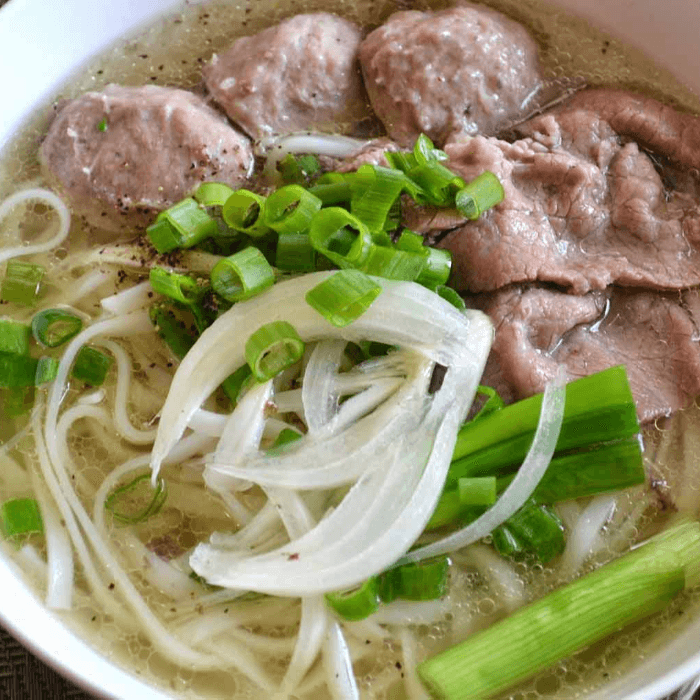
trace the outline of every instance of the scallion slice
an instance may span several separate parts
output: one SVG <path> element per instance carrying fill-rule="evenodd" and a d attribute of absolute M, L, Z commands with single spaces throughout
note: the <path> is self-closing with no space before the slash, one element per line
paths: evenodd
<path fill-rule="evenodd" d="M 145 230 L 153 246 L 157 252 L 163 254 L 175 250 L 181 246 L 181 238 L 176 229 L 166 219 L 157 220 Z"/>
<path fill-rule="evenodd" d="M 337 327 L 345 327 L 361 316 L 381 293 L 382 287 L 367 275 L 357 270 L 341 270 L 328 278 L 309 291 L 305 297 L 308 304 L 321 314 L 328 322 Z"/>
<path fill-rule="evenodd" d="M 447 593 L 449 577 L 449 560 L 447 556 L 441 556 L 414 563 L 405 564 L 385 572 L 379 576 L 379 589 L 380 597 L 383 602 L 390 602 L 396 599 L 419 601 L 432 600 L 442 597 Z"/>
<path fill-rule="evenodd" d="M 245 189 L 239 189 L 228 198 L 222 208 L 222 216 L 226 224 L 231 228 L 252 237 L 257 238 L 265 235 L 271 230 L 264 224 L 262 213 L 266 199 L 260 195 Z"/>
<path fill-rule="evenodd" d="M 87 346 L 83 346 L 79 351 L 75 359 L 71 372 L 73 377 L 92 386 L 100 386 L 104 383 L 107 373 L 113 362 L 112 357 L 94 348 Z"/>
<path fill-rule="evenodd" d="M 76 336 L 82 330 L 83 321 L 76 313 L 63 309 L 54 308 L 44 310 L 34 315 L 31 324 L 31 331 L 36 341 L 45 347 L 52 348 L 58 347 Z"/>
<path fill-rule="evenodd" d="M 464 312 L 466 309 L 466 304 L 463 298 L 453 289 L 445 285 L 437 285 L 433 290 L 442 298 L 447 301 L 460 311 Z"/>
<path fill-rule="evenodd" d="M 237 404 L 242 390 L 247 383 L 251 376 L 251 370 L 248 364 L 245 364 L 227 377 L 222 383 L 222 389 L 234 406 Z"/>
<path fill-rule="evenodd" d="M 157 218 L 157 222 L 167 221 L 176 232 L 179 238 L 179 243 L 177 247 L 190 248 L 210 237 L 216 235 L 219 229 L 217 222 L 192 198 L 188 197 L 160 213 Z"/>
<path fill-rule="evenodd" d="M 245 355 L 248 363 L 256 380 L 262 382 L 272 378 L 282 371 L 296 362 L 302 357 L 304 350 L 304 343 L 292 325 L 285 321 L 275 321 L 262 326 L 249 337 L 245 347 Z"/>
<path fill-rule="evenodd" d="M 29 356 L 6 353 L 0 353 L 0 388 L 12 388 L 36 386 L 52 380 L 56 375 L 58 361 L 52 358 L 45 358 L 37 359 Z"/>
<path fill-rule="evenodd" d="M 486 210 L 502 202 L 505 196 L 504 188 L 496 175 L 489 171 L 485 171 L 463 187 L 455 196 L 455 204 L 458 211 L 468 219 L 475 220 Z"/>
<path fill-rule="evenodd" d="M 156 329 L 156 331 L 172 352 L 178 359 L 182 359 L 194 344 L 196 339 L 195 334 L 189 331 L 183 322 L 178 320 L 175 316 L 172 311 L 160 306 L 153 306 L 149 311 L 149 316 Z"/>
<path fill-rule="evenodd" d="M 201 205 L 207 207 L 212 207 L 216 206 L 223 207 L 225 203 L 234 192 L 234 190 L 226 184 L 217 182 L 206 182 L 201 184 L 193 194 L 193 198 Z"/>
<path fill-rule="evenodd" d="M 0 292 L 3 301 L 15 303 L 30 307 L 35 304 L 38 298 L 40 287 L 45 271 L 41 265 L 33 264 L 14 259 L 7 262 L 6 273 L 1 285 Z"/>
<path fill-rule="evenodd" d="M 497 494 L 497 480 L 495 476 L 479 477 L 463 478 L 458 480 L 458 485 L 459 499 L 462 505 L 469 506 L 486 506 L 491 505 L 496 502 Z"/>
<path fill-rule="evenodd" d="M 446 250 L 429 247 L 424 247 L 425 255 L 425 265 L 420 274 L 415 281 L 430 289 L 434 289 L 439 286 L 443 286 L 447 281 L 450 275 L 452 260 L 451 253 Z"/>
<path fill-rule="evenodd" d="M 286 234 L 280 234 L 278 238 L 276 252 L 276 267 L 281 270 L 295 272 L 308 272 L 316 270 L 316 252 L 311 244 L 310 236 L 306 233 L 288 233 Z"/>
<path fill-rule="evenodd" d="M 0 352 L 13 354 L 24 355 L 29 354 L 29 347 L 31 335 L 31 328 L 26 324 L 9 319 L 2 319 L 0 322 Z"/>
<path fill-rule="evenodd" d="M 352 176 L 339 173 L 326 173 L 318 179 L 316 183 L 308 191 L 321 200 L 323 206 L 328 206 L 350 202 L 352 194 L 351 189 Z"/>
<path fill-rule="evenodd" d="M 32 498 L 16 498 L 5 501 L 0 508 L 0 521 L 3 533 L 6 538 L 14 541 L 35 534 L 42 534 L 44 529 L 38 502 Z"/>
<path fill-rule="evenodd" d="M 162 267 L 154 267 L 150 269 L 149 277 L 149 281 L 152 287 L 155 292 L 185 305 L 190 306 L 198 302 L 202 294 L 202 288 L 198 285 L 197 281 L 190 276 L 170 271 Z"/>
<path fill-rule="evenodd" d="M 230 302 L 242 301 L 260 293 L 274 284 L 275 275 L 273 270 L 262 253 L 257 248 L 250 246 L 232 255 L 219 261 L 213 269 L 210 276 L 212 287 L 218 295 Z"/>
<path fill-rule="evenodd" d="M 363 222 L 371 232 L 378 232 L 384 230 L 385 223 L 394 203 L 407 185 L 405 174 L 399 170 L 369 164 L 365 164 L 358 169 L 351 182 L 351 213 Z"/>
<path fill-rule="evenodd" d="M 428 257 L 420 253 L 409 252 L 391 247 L 387 247 L 373 244 L 370 248 L 367 258 L 358 267 L 368 274 L 388 279 L 408 281 L 418 281 L 424 274 Z"/>
<path fill-rule="evenodd" d="M 105 508 L 111 513 L 115 520 L 124 525 L 144 522 L 161 510 L 167 498 L 167 487 L 165 481 L 159 478 L 155 487 L 152 487 L 150 474 L 144 474 L 137 477 L 129 483 L 116 489 L 109 494 L 105 500 Z M 139 507 L 143 501 L 147 502 L 145 506 Z"/>
<path fill-rule="evenodd" d="M 340 267 L 357 268 L 365 262 L 373 245 L 371 234 L 367 227 L 358 219 L 344 209 L 337 207 L 329 207 L 320 211 L 313 219 L 309 232 L 311 243 L 316 250 Z"/>
<path fill-rule="evenodd" d="M 680 592 L 697 584 L 700 570 L 700 527 L 697 522 L 684 522 L 669 529 L 631 552 L 560 588 L 482 631 L 472 634 L 463 642 L 419 664 L 417 674 L 435 696 L 449 700 L 481 700 L 492 696 L 533 674 L 631 624 L 665 608 Z"/>
<path fill-rule="evenodd" d="M 26 414 L 31 410 L 34 404 L 35 396 L 35 389 L 32 385 L 28 387 L 16 387 L 3 390 L 2 395 L 2 415 L 6 418 L 13 419 Z"/>
<path fill-rule="evenodd" d="M 376 611 L 382 602 L 379 595 L 377 577 L 372 577 L 364 582 L 357 588 L 347 591 L 327 593 L 325 597 L 327 603 L 342 619 L 354 621 L 364 619 Z"/>
<path fill-rule="evenodd" d="M 268 196 L 263 209 L 263 217 L 266 225 L 281 234 L 296 233 L 302 233 L 308 229 L 314 216 L 318 213 L 322 205 L 321 200 L 299 185 L 288 185 L 277 190 Z"/>

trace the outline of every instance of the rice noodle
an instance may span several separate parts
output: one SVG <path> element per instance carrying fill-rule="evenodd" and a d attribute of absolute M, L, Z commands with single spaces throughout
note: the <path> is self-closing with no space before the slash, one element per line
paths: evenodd
<path fill-rule="evenodd" d="M 595 544 L 600 535 L 600 530 L 611 517 L 616 507 L 616 495 L 603 494 L 593 498 L 581 514 L 575 526 L 569 533 L 564 551 L 560 561 L 560 570 L 567 577 L 577 573 L 591 554 L 596 550 Z"/>
<path fill-rule="evenodd" d="M 359 700 L 360 695 L 352 666 L 349 650 L 341 628 L 338 622 L 334 621 L 329 624 L 326 634 L 323 656 L 323 661 L 326 672 L 327 684 L 332 697 L 336 700 Z"/>
<path fill-rule="evenodd" d="M 141 283 L 108 297 L 101 299 L 100 304 L 104 310 L 114 315 L 120 315 L 132 312 L 143 308 L 152 302 L 153 288 L 148 280 Z"/>
<path fill-rule="evenodd" d="M 407 628 L 402 628 L 399 633 L 399 639 L 402 649 L 402 653 L 404 684 L 408 700 L 430 700 L 430 697 L 421 683 L 416 672 L 417 660 L 417 646 L 415 638 L 412 632 Z"/>
<path fill-rule="evenodd" d="M 5 199 L 0 205 L 0 224 L 18 204 L 31 201 L 41 202 L 55 211 L 58 218 L 58 227 L 56 233 L 48 240 L 42 243 L 4 248 L 0 251 L 0 263 L 16 257 L 46 252 L 60 245 L 65 239 L 69 233 L 71 219 L 69 210 L 61 198 L 49 190 L 38 188 L 19 191 Z"/>
<path fill-rule="evenodd" d="M 468 559 L 474 563 L 480 572 L 489 582 L 493 591 L 497 594 L 506 610 L 511 612 L 522 606 L 525 602 L 525 592 L 523 582 L 509 561 L 495 552 L 491 547 L 479 544 L 473 544 L 465 552 Z"/>

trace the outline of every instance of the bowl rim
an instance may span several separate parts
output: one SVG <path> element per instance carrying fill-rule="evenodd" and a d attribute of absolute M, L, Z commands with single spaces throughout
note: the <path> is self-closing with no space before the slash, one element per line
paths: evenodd
<path fill-rule="evenodd" d="M 16 56 L 23 56 L 22 71 L 7 71 L 4 76 L 6 98 L 0 116 L 0 154 L 24 120 L 46 105 L 62 85 L 98 55 L 118 40 L 181 6 L 183 0 L 109 0 L 98 15 L 93 0 L 74 0 L 52 3 L 41 0 L 9 0 L 0 10 L 0 65 L 14 65 Z M 30 591 L 16 565 L 3 552 L 0 556 L 0 575 L 5 599 L 13 603 L 0 608 L 0 624 L 44 662 L 87 691 L 104 698 L 148 697 L 157 700 L 173 697 L 112 662 L 81 639 L 64 624 L 59 615 L 46 609 L 41 601 Z M 548 0 L 572 14 L 578 15 L 652 55 L 658 63 L 672 70 L 684 82 L 700 93 L 700 75 L 695 62 L 687 60 L 683 42 L 697 41 L 696 32 L 700 22 L 700 3 L 687 0 L 666 0 L 663 4 L 652 0 Z M 636 691 L 619 697 L 625 700 L 655 700 L 673 691 L 700 672 L 700 647 L 698 652 Z M 669 16 L 684 17 L 671 34 L 668 28 Z M 611 700 L 610 694 L 599 694 L 600 700 Z M 700 637 L 700 624 L 690 627 Z M 201 0 L 185 0 L 188 5 L 200 4 Z M 33 51 L 26 52 L 28 40 Z M 604 4 L 605 16 L 600 16 Z"/>

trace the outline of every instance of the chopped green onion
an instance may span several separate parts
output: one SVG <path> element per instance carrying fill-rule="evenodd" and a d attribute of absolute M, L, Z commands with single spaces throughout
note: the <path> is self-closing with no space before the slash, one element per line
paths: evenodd
<path fill-rule="evenodd" d="M 567 385 L 564 417 L 556 448 L 557 452 L 582 448 L 597 443 L 627 438 L 637 434 L 639 430 L 636 408 L 624 367 L 617 366 L 574 381 Z M 538 421 L 542 398 L 542 393 L 510 405 L 483 418 L 466 423 L 459 431 L 447 482 L 454 482 L 461 477 L 496 474 L 521 463 L 528 449 Z"/>
<path fill-rule="evenodd" d="M 285 321 L 275 321 L 262 326 L 249 337 L 245 347 L 245 355 L 248 363 L 256 380 L 262 382 L 272 378 L 288 367 L 294 364 L 302 357 L 304 350 L 304 344 L 293 326 Z"/>
<path fill-rule="evenodd" d="M 311 243 L 316 250 L 340 267 L 350 267 L 357 268 L 365 262 L 373 245 L 371 234 L 365 225 L 358 219 L 342 208 L 336 207 L 329 207 L 320 211 L 313 219 L 309 232 Z"/>
<path fill-rule="evenodd" d="M 377 577 L 371 577 L 356 588 L 348 591 L 327 593 L 325 597 L 327 603 L 341 618 L 348 620 L 361 620 L 376 612 L 382 602 L 379 596 Z"/>
<path fill-rule="evenodd" d="M 156 222 L 167 221 L 176 233 L 180 243 L 175 247 L 189 248 L 194 246 L 206 239 L 217 234 L 219 229 L 217 222 L 192 198 L 188 197 L 160 213 L 157 218 Z"/>
<path fill-rule="evenodd" d="M 499 410 L 505 406 L 505 403 L 496 390 L 491 387 L 483 385 L 478 385 L 476 395 L 486 397 L 486 399 L 471 420 L 473 421 L 479 418 L 483 418 L 485 417 L 494 411 Z"/>
<path fill-rule="evenodd" d="M 600 444 L 588 449 L 572 453 L 556 454 L 550 463 L 545 474 L 533 493 L 532 498 L 540 503 L 552 503 L 621 490 L 645 483 L 646 475 L 644 467 L 642 450 L 639 440 L 636 436 L 617 441 Z M 498 487 L 499 493 L 508 486 L 514 475 L 509 475 L 498 479 Z"/>
<path fill-rule="evenodd" d="M 0 353 L 0 388 L 12 388 L 36 386 L 52 380 L 56 376 L 58 361 L 52 358 L 45 358 L 37 359 L 29 356 L 5 353 Z"/>
<path fill-rule="evenodd" d="M 13 354 L 24 355 L 29 354 L 29 347 L 31 336 L 31 328 L 26 324 L 8 319 L 2 319 L 0 322 L 0 352 Z"/>
<path fill-rule="evenodd" d="M 373 244 L 370 248 L 368 255 L 364 262 L 358 266 L 363 271 L 369 274 L 388 279 L 410 281 L 417 281 L 423 274 L 425 270 L 427 259 L 424 255 Z"/>
<path fill-rule="evenodd" d="M 466 311 L 466 304 L 463 298 L 452 288 L 444 285 L 437 285 L 433 290 L 442 298 L 447 301 L 460 311 Z"/>
<path fill-rule="evenodd" d="M 277 244 L 275 265 L 278 269 L 286 271 L 299 272 L 306 272 L 316 270 L 316 252 L 311 244 L 310 236 L 306 233 L 288 233 L 279 235 Z"/>
<path fill-rule="evenodd" d="M 450 700 L 481 700 L 492 696 L 533 674 L 631 624 L 665 608 L 680 592 L 695 585 L 700 575 L 700 526 L 695 522 L 683 522 L 616 560 L 528 605 L 486 629 L 471 635 L 463 642 L 419 664 L 418 675 L 434 696 Z"/>
<path fill-rule="evenodd" d="M 157 332 L 164 341 L 171 351 L 178 359 L 182 359 L 194 344 L 196 339 L 193 333 L 189 332 L 184 323 L 176 318 L 172 311 L 166 309 L 160 306 L 153 306 L 149 311 L 149 316 L 156 329 Z"/>
<path fill-rule="evenodd" d="M 108 127 L 108 125 L 107 118 L 105 117 L 98 123 L 97 128 L 100 132 L 106 132 Z"/>
<path fill-rule="evenodd" d="M 416 253 L 422 253 L 425 251 L 424 240 L 422 236 L 413 232 L 408 229 L 403 229 L 396 243 L 396 248 L 404 251 Z"/>
<path fill-rule="evenodd" d="M 183 304 L 189 306 L 197 302 L 202 294 L 202 289 L 192 277 L 167 270 L 161 267 L 154 267 L 150 269 L 149 280 L 152 287 L 155 292 Z"/>
<path fill-rule="evenodd" d="M 397 599 L 421 601 L 438 599 L 447 593 L 449 576 L 449 560 L 447 556 L 442 556 L 415 563 L 404 564 L 389 570 L 379 576 L 379 592 L 382 602 L 390 602 Z"/>
<path fill-rule="evenodd" d="M 5 538 L 15 541 L 30 535 L 43 533 L 44 529 L 38 502 L 32 498 L 16 498 L 5 501 L 0 508 L 0 521 Z"/>
<path fill-rule="evenodd" d="M 544 505 L 537 505 L 532 499 L 491 533 L 495 547 L 500 554 L 515 559 L 522 559 L 529 555 L 533 555 L 543 563 L 547 563 L 563 552 L 565 547 L 564 528 L 559 518 L 550 508 Z"/>
<path fill-rule="evenodd" d="M 350 202 L 352 194 L 351 186 L 352 178 L 351 176 L 339 173 L 326 173 L 317 180 L 315 185 L 309 188 L 309 192 L 321 200 L 323 206 L 335 205 Z"/>
<path fill-rule="evenodd" d="M 267 456 L 274 456 L 280 454 L 285 451 L 286 446 L 298 441 L 302 438 L 302 435 L 296 431 L 285 427 L 279 434 L 273 444 L 267 451 Z"/>
<path fill-rule="evenodd" d="M 244 364 L 224 380 L 221 385 L 224 392 L 234 406 L 238 403 L 242 390 L 252 375 L 249 365 Z"/>
<path fill-rule="evenodd" d="M 413 155 L 416 161 L 416 165 L 424 165 L 428 163 L 447 160 L 448 156 L 445 152 L 435 147 L 432 141 L 426 134 L 421 133 L 414 144 Z"/>
<path fill-rule="evenodd" d="M 306 302 L 322 315 L 328 322 L 337 327 L 344 327 L 350 324 L 365 313 L 374 300 L 381 294 L 382 287 L 365 274 L 356 270 L 341 270 L 328 278 L 306 293 Z"/>
<path fill-rule="evenodd" d="M 158 253 L 166 253 L 181 247 L 181 239 L 176 229 L 166 219 L 158 220 L 148 227 L 146 231 L 151 243 Z"/>
<path fill-rule="evenodd" d="M 216 206 L 223 207 L 226 202 L 233 193 L 234 195 L 234 190 L 226 184 L 217 182 L 205 182 L 200 185 L 193 195 L 193 198 L 201 205 L 207 207 L 212 207 Z"/>
<path fill-rule="evenodd" d="M 489 506 L 496 502 L 497 494 L 497 480 L 495 476 L 479 477 L 463 478 L 458 480 L 458 485 L 459 499 L 461 504 L 467 506 Z"/>
<path fill-rule="evenodd" d="M 406 186 L 406 176 L 402 171 L 369 164 L 365 164 L 358 169 L 351 182 L 351 213 L 365 224 L 372 233 L 384 230 L 385 223 L 394 203 Z"/>
<path fill-rule="evenodd" d="M 32 385 L 27 387 L 17 387 L 5 389 L 2 393 L 2 413 L 5 418 L 16 418 L 25 414 L 31 410 L 34 404 L 35 396 L 35 389 Z"/>
<path fill-rule="evenodd" d="M 222 209 L 222 217 L 228 226 L 235 230 L 255 238 L 261 237 L 268 233 L 270 229 L 264 223 L 262 214 L 266 199 L 258 194 L 245 189 L 238 189 L 226 201 Z"/>
<path fill-rule="evenodd" d="M 286 184 L 303 184 L 320 170 L 320 163 L 317 157 L 311 154 L 298 156 L 288 153 L 277 165 L 277 169 L 280 174 L 282 181 Z"/>
<path fill-rule="evenodd" d="M 210 276 L 212 287 L 218 295 L 230 302 L 242 301 L 258 294 L 273 285 L 275 280 L 274 271 L 258 248 L 250 246 L 243 250 L 219 261 L 213 269 Z"/>
<path fill-rule="evenodd" d="M 40 357 L 37 362 L 37 367 L 35 375 L 35 385 L 39 386 L 54 380 L 58 372 L 59 361 L 57 359 L 49 357 Z"/>
<path fill-rule="evenodd" d="M 456 195 L 455 204 L 458 211 L 468 219 L 475 220 L 485 211 L 503 201 L 505 194 L 502 184 L 496 175 L 489 171 L 485 171 L 463 187 Z"/>
<path fill-rule="evenodd" d="M 69 341 L 81 331 L 83 326 L 83 321 L 76 313 L 63 309 L 46 309 L 34 315 L 31 324 L 31 331 L 36 341 L 45 347 L 55 348 Z"/>
<path fill-rule="evenodd" d="M 299 185 L 288 185 L 277 190 L 268 196 L 263 209 L 263 218 L 267 226 L 282 234 L 301 233 L 308 229 L 313 218 L 321 208 L 322 204 L 321 200 Z"/>
<path fill-rule="evenodd" d="M 115 520 L 124 525 L 142 523 L 159 512 L 162 508 L 167 498 L 167 490 L 166 483 L 159 478 L 155 488 L 151 487 L 150 474 L 144 474 L 137 477 L 131 482 L 112 491 L 105 500 L 105 508 L 110 511 Z M 146 500 L 146 505 L 139 509 L 139 504 Z"/>
<path fill-rule="evenodd" d="M 104 383 L 107 373 L 113 362 L 112 357 L 94 348 L 87 346 L 83 346 L 79 351 L 75 359 L 71 372 L 73 377 L 92 386 L 99 386 Z"/>
<path fill-rule="evenodd" d="M 16 303 L 26 306 L 33 306 L 37 300 L 42 279 L 45 273 L 44 268 L 40 265 L 28 263 L 14 259 L 7 262 L 6 273 L 1 285 L 0 292 L 3 301 Z"/>
<path fill-rule="evenodd" d="M 425 264 L 421 272 L 415 281 L 430 289 L 434 289 L 439 286 L 444 286 L 448 279 L 450 274 L 452 262 L 451 254 L 449 251 L 435 248 L 423 247 L 424 252 Z"/>
<path fill-rule="evenodd" d="M 418 165 L 405 173 L 421 190 L 413 197 L 417 202 L 439 206 L 448 206 L 455 201 L 455 195 L 465 187 L 465 181 L 439 162 L 435 160 Z"/>

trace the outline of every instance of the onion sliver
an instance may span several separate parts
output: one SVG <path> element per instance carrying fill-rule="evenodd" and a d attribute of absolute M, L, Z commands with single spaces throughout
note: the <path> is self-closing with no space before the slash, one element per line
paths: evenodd
<path fill-rule="evenodd" d="M 244 346 L 249 336 L 264 323 L 276 320 L 291 320 L 300 337 L 306 342 L 329 338 L 342 338 L 349 341 L 372 340 L 414 349 L 438 363 L 449 367 L 456 362 L 469 364 L 476 369 L 483 366 L 493 333 L 490 321 L 480 312 L 470 311 L 465 315 L 432 292 L 417 284 L 372 278 L 383 287 L 383 292 L 357 321 L 342 329 L 333 327 L 305 302 L 306 293 L 334 272 L 319 272 L 298 277 L 275 285 L 253 299 L 234 305 L 203 333 L 179 365 L 163 408 L 151 459 L 151 466 L 155 479 L 163 458 L 182 435 L 193 414 L 226 377 L 245 363 Z"/>

